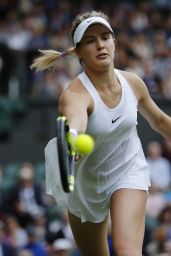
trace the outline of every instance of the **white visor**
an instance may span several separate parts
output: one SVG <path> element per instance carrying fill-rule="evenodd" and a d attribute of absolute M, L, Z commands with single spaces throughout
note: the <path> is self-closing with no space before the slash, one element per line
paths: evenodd
<path fill-rule="evenodd" d="M 106 27 L 113 33 L 113 31 L 110 25 L 105 19 L 101 17 L 96 17 L 96 16 L 94 17 L 90 17 L 84 20 L 79 24 L 74 33 L 73 40 L 75 45 L 81 41 L 83 36 L 85 32 L 89 26 L 95 23 L 98 23 L 104 25 Z"/>

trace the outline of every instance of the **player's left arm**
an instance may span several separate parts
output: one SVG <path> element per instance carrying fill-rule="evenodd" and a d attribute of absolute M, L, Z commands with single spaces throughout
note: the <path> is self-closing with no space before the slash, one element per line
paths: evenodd
<path fill-rule="evenodd" d="M 154 101 L 149 94 L 148 90 L 145 84 L 140 78 L 136 77 L 136 90 L 138 90 L 139 99 L 138 100 L 138 110 L 143 117 L 147 120 L 152 128 L 163 136 L 169 139 L 171 139 L 171 117 L 164 112 L 164 111 L 160 109 Z"/>

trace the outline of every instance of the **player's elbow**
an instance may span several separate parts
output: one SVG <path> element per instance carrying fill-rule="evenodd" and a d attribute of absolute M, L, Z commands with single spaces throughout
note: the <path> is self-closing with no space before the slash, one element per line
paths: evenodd
<path fill-rule="evenodd" d="M 153 129 L 163 136 L 171 139 L 171 118 L 169 116 L 165 115 L 161 115 L 161 117 L 155 122 L 151 125 Z"/>

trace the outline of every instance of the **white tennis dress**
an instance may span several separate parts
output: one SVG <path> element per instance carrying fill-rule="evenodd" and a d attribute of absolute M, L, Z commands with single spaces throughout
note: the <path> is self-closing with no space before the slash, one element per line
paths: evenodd
<path fill-rule="evenodd" d="M 82 222 L 88 221 L 95 222 L 100 222 L 105 219 L 109 211 L 109 204 L 110 198 L 113 192 L 121 188 L 130 188 L 134 189 L 147 190 L 150 185 L 149 170 L 136 129 L 137 121 L 137 100 L 131 88 L 119 70 L 115 69 L 115 72 L 120 82 L 122 89 L 122 95 L 119 104 L 114 108 L 110 108 L 105 105 L 98 93 L 86 74 L 83 71 L 78 77 L 91 95 L 94 101 L 94 111 L 89 117 L 86 133 L 91 134 L 95 141 L 95 146 L 94 151 L 90 154 L 81 158 L 75 165 L 75 176 L 76 182 L 74 192 L 67 194 L 62 191 L 58 167 L 55 138 L 48 143 L 45 149 L 46 171 L 46 191 L 55 197 L 57 203 L 62 204 L 72 213 L 81 218 Z"/>

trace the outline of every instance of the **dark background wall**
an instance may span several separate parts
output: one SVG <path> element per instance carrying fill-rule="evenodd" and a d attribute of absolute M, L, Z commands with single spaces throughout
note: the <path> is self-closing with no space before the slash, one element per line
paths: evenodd
<path fill-rule="evenodd" d="M 19 162 L 26 161 L 37 162 L 44 161 L 44 148 L 49 140 L 55 136 L 55 121 L 57 114 L 57 102 L 46 102 L 42 101 L 36 102 L 31 101 L 33 102 L 28 102 L 27 107 L 28 110 L 22 119 L 18 119 L 18 120 L 12 123 L 10 132 L 9 137 L 5 140 L 0 140 L 0 163 L 4 164 L 16 161 Z M 155 140 L 162 141 L 162 137 L 157 133 L 152 130 L 147 122 L 140 115 L 138 118 L 138 132 L 143 144 L 144 150 L 149 140 Z M 155 100 L 158 106 L 171 116 L 171 101 L 164 99 Z"/>

